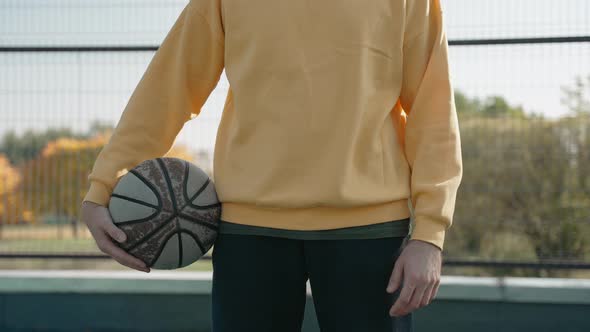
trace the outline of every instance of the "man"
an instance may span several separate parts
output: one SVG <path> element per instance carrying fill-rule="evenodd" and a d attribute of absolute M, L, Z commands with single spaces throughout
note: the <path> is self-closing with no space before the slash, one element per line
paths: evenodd
<path fill-rule="evenodd" d="M 221 227 L 213 250 L 212 331 L 299 331 L 303 315 L 306 281 L 310 281 L 318 322 L 324 331 L 411 331 L 411 312 L 430 303 L 438 291 L 444 236 L 452 221 L 456 194 L 462 175 L 462 165 L 459 131 L 449 71 L 446 34 L 439 0 L 315 1 L 269 0 L 191 0 L 170 30 L 131 97 L 110 140 L 99 155 L 89 177 L 91 184 L 83 204 L 83 217 L 101 249 L 125 266 L 148 272 L 150 267 L 116 247 L 110 237 L 124 242 L 124 233 L 112 224 L 106 206 L 121 172 L 147 159 L 164 156 L 186 121 L 196 117 L 225 69 L 230 85 L 215 144 L 214 173 L 216 190 L 222 205 Z M 406 243 L 410 216 L 414 220 L 411 236 Z"/>

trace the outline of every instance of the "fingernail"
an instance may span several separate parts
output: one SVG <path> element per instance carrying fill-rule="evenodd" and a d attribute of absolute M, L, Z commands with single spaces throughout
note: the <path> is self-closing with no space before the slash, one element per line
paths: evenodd
<path fill-rule="evenodd" d="M 118 240 L 119 242 L 123 242 L 127 239 L 126 238 L 125 234 L 120 235 L 118 236 Z"/>

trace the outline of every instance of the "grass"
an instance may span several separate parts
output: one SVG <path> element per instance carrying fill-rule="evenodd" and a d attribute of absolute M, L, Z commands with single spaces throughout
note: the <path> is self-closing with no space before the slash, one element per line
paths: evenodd
<path fill-rule="evenodd" d="M 46 270 L 101 270 L 130 270 L 130 268 L 120 264 L 114 260 L 109 258 L 110 259 L 94 259 L 90 260 L 86 259 L 0 259 L 0 270 L 17 270 L 21 269 Z M 186 267 L 175 270 L 178 271 L 212 271 L 211 259 L 202 259 Z"/>
<path fill-rule="evenodd" d="M 2 230 L 2 236 L 0 240 L 0 253 L 21 253 L 58 254 L 74 254 L 78 253 L 91 254 L 102 254 L 98 249 L 94 240 L 85 225 L 79 225 L 76 238 L 70 225 L 3 225 Z M 1 258 L 0 263 L 0 269 L 76 269 L 115 270 L 125 270 L 130 268 L 120 264 L 112 258 L 98 259 L 28 259 Z M 202 259 L 178 271 L 211 271 L 211 261 L 207 259 Z"/>
<path fill-rule="evenodd" d="M 0 252 L 5 253 L 31 252 L 46 253 L 50 252 L 51 253 L 99 253 L 94 240 L 87 238 L 70 238 L 66 239 L 4 239 L 0 240 Z"/>

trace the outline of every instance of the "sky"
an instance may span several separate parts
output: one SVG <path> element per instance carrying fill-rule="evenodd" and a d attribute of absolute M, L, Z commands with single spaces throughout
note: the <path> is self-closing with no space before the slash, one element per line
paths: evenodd
<path fill-rule="evenodd" d="M 38 129 L 65 126 L 84 132 L 92 120 L 97 119 L 115 124 L 154 52 L 126 52 L 122 53 L 0 53 L 0 135 L 13 128 L 19 132 L 29 128 Z M 3 0 L 0 3 L 0 46 L 27 45 L 156 45 L 160 43 L 187 2 L 178 0 Z M 561 86 L 572 86 L 577 75 L 590 76 L 590 43 L 571 44 L 488 46 L 451 46 L 449 52 L 452 79 L 454 87 L 470 96 L 483 98 L 494 95 L 501 95 L 513 105 L 520 105 L 528 112 L 544 113 L 548 118 L 566 115 L 567 109 L 563 106 Z M 449 40 L 484 38 L 571 36 L 590 36 L 590 0 L 441 0 Z M 205 104 L 200 115 L 189 122 L 179 134 L 177 141 L 195 149 L 213 150 L 215 138 L 228 86 L 225 74 Z"/>

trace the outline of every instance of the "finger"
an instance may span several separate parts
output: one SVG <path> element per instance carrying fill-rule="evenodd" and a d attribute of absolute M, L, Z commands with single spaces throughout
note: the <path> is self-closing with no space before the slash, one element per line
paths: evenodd
<path fill-rule="evenodd" d="M 414 288 L 414 289 L 407 304 L 398 310 L 398 315 L 402 316 L 408 314 L 408 313 L 413 311 L 418 308 L 424 294 L 425 286 L 426 285 L 419 285 Z"/>
<path fill-rule="evenodd" d="M 149 272 L 150 270 L 144 262 L 126 252 L 113 244 L 111 248 L 111 252 L 110 254 L 115 260 L 121 264 L 140 271 Z"/>
<path fill-rule="evenodd" d="M 414 290 L 415 286 L 409 283 L 403 283 L 401 292 L 399 296 L 393 306 L 390 312 L 393 315 L 401 315 L 404 310 L 406 309 L 410 302 L 411 297 Z"/>
<path fill-rule="evenodd" d="M 139 259 L 129 254 L 122 249 L 115 245 L 106 234 L 102 233 L 103 234 L 97 234 L 97 243 L 100 243 L 99 247 L 102 251 L 110 256 L 114 259 L 121 264 L 131 268 L 143 271 L 149 271 L 146 264 Z"/>
<path fill-rule="evenodd" d="M 431 301 L 435 299 L 439 288 L 440 283 L 440 279 L 441 278 L 437 279 L 433 287 L 431 298 L 430 302 Z"/>
<path fill-rule="evenodd" d="M 411 311 L 412 311 L 420 307 L 423 300 L 423 298 L 428 287 L 428 283 L 424 283 L 417 287 L 414 291 L 412 296 L 410 300 L 410 304 L 402 314 L 404 315 Z"/>
<path fill-rule="evenodd" d="M 111 256 L 118 262 L 121 264 L 137 270 L 145 272 L 149 272 L 151 270 L 147 266 L 143 261 L 139 260 L 135 257 L 130 255 L 116 246 L 113 246 L 113 252 Z"/>
<path fill-rule="evenodd" d="M 386 289 L 387 292 L 392 293 L 398 288 L 401 282 L 403 269 L 403 265 L 401 261 L 399 259 L 395 262 L 394 267 L 388 285 Z"/>
<path fill-rule="evenodd" d="M 435 285 L 435 281 L 434 281 L 430 283 L 429 283 L 426 288 L 424 294 L 424 295 L 420 304 L 420 308 L 421 307 L 429 305 L 432 299 L 432 293 Z"/>
<path fill-rule="evenodd" d="M 112 238 L 121 243 L 125 242 L 127 237 L 126 236 L 125 232 L 119 228 L 112 222 L 107 220 L 102 224 L 103 228 L 107 233 Z"/>

